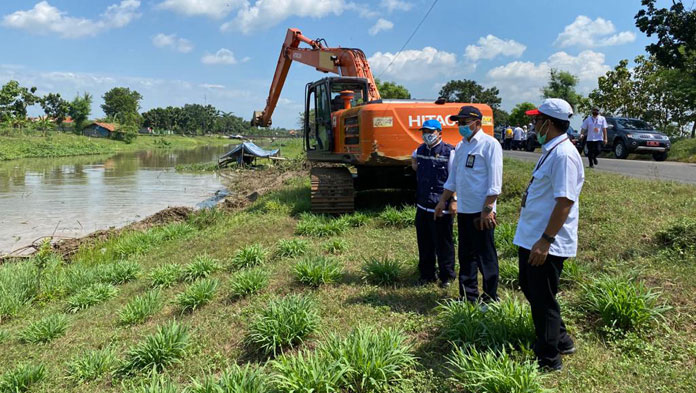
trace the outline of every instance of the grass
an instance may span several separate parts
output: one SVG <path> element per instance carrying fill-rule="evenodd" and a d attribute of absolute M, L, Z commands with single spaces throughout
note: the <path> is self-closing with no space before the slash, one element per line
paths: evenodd
<path fill-rule="evenodd" d="M 668 160 L 675 161 L 688 162 L 692 163 L 696 162 L 696 139 L 685 138 L 674 142 L 668 156 Z"/>
<path fill-rule="evenodd" d="M 207 393 L 211 392 L 218 393 L 271 393 L 267 375 L 263 374 L 263 370 L 257 367 L 252 367 L 249 363 L 243 367 L 235 364 L 224 370 L 221 375 L 217 380 L 210 376 L 206 377 L 203 381 L 193 380 L 192 384 L 187 391 L 193 393 Z"/>
<path fill-rule="evenodd" d="M 19 336 L 21 341 L 25 343 L 48 343 L 65 334 L 68 326 L 68 321 L 66 316 L 61 314 L 57 314 L 47 316 L 35 322 L 31 323 L 28 327 L 21 331 Z"/>
<path fill-rule="evenodd" d="M 106 265 L 102 267 L 101 271 L 99 273 L 101 281 L 108 284 L 119 285 L 134 280 L 139 274 L 141 269 L 139 263 L 124 261 Z"/>
<path fill-rule="evenodd" d="M 231 263 L 234 268 L 243 268 L 257 266 L 263 264 L 266 259 L 268 252 L 264 247 L 259 244 L 252 244 L 236 251 L 232 258 Z"/>
<path fill-rule="evenodd" d="M 206 278 L 220 269 L 220 264 L 216 259 L 204 254 L 205 255 L 200 255 L 194 258 L 194 260 L 183 268 L 182 279 L 187 282 L 192 282 L 202 278 Z"/>
<path fill-rule="evenodd" d="M 181 313 L 192 312 L 210 302 L 213 298 L 217 290 L 219 283 L 216 279 L 202 279 L 193 283 L 182 293 L 177 296 L 176 303 Z"/>
<path fill-rule="evenodd" d="M 202 162 L 204 163 L 181 164 L 177 164 L 174 169 L 178 172 L 191 172 L 195 173 L 208 172 L 214 172 L 219 169 L 217 162 Z"/>
<path fill-rule="evenodd" d="M 339 218 L 331 218 L 327 216 L 311 214 L 309 213 L 302 213 L 296 227 L 295 234 L 300 235 L 314 237 L 328 237 L 343 234 L 349 227 L 350 229 L 349 221 Z"/>
<path fill-rule="evenodd" d="M 118 313 L 118 320 L 121 325 L 131 325 L 140 324 L 144 322 L 153 315 L 161 310 L 163 306 L 163 297 L 161 291 L 158 289 L 153 289 L 142 295 L 138 295 L 126 304 Z"/>
<path fill-rule="evenodd" d="M 234 275 L 232 277 L 229 284 L 229 289 L 230 297 L 235 298 L 242 298 L 259 292 L 268 286 L 269 280 L 269 274 L 264 270 L 260 268 L 256 268 L 252 269 L 246 269 L 238 272 Z"/>
<path fill-rule="evenodd" d="M 115 286 L 108 284 L 96 283 L 81 290 L 67 299 L 67 304 L 66 311 L 72 313 L 76 313 L 80 311 L 105 302 L 110 299 L 116 296 L 118 290 Z"/>
<path fill-rule="evenodd" d="M 378 216 L 378 220 L 381 226 L 385 227 L 400 228 L 407 228 L 415 226 L 415 213 L 416 215 L 415 207 L 407 207 L 400 209 L 398 209 L 392 206 L 387 206 Z"/>
<path fill-rule="evenodd" d="M 394 285 L 399 281 L 402 273 L 402 266 L 401 262 L 395 259 L 387 257 L 380 258 L 374 258 L 366 259 L 362 265 L 363 279 L 373 284 L 380 285 Z"/>
<path fill-rule="evenodd" d="M 125 359 L 118 370 L 118 374 L 124 375 L 138 372 L 151 370 L 160 372 L 172 366 L 181 362 L 184 357 L 188 354 L 190 346 L 190 338 L 187 327 L 176 322 L 172 321 L 164 325 L 159 326 L 154 334 L 147 336 L 144 340 L 132 347 L 127 351 Z"/>
<path fill-rule="evenodd" d="M 273 374 L 273 384 L 279 392 L 296 392 L 339 393 L 339 387 L 344 384 L 343 379 L 348 370 L 347 366 L 340 361 L 327 357 L 322 354 L 309 351 L 300 351 L 296 353 L 281 356 L 272 362 Z"/>
<path fill-rule="evenodd" d="M 17 316 L 24 307 L 33 301 L 34 298 L 38 295 L 40 282 L 37 279 L 38 272 L 35 266 L 31 264 L 5 264 L 0 266 L 0 322 L 7 318 Z"/>
<path fill-rule="evenodd" d="M 508 288 L 515 289 L 519 287 L 519 272 L 518 259 L 514 258 L 504 258 L 499 260 L 499 284 Z"/>
<path fill-rule="evenodd" d="M 167 288 L 172 286 L 182 278 L 184 270 L 182 266 L 178 264 L 165 264 L 154 269 L 150 272 L 149 276 L 150 282 L 152 287 L 158 287 Z"/>
<path fill-rule="evenodd" d="M 318 308 L 314 299 L 307 296 L 291 294 L 281 298 L 271 299 L 263 310 L 258 312 L 248 327 L 246 342 L 266 355 L 276 355 L 287 349 L 302 343 L 310 334 L 315 332 L 318 327 L 320 319 Z"/>
<path fill-rule="evenodd" d="M 0 393 L 17 393 L 29 391 L 32 386 L 42 381 L 46 375 L 46 371 L 43 365 L 20 364 L 0 376 Z"/>
<path fill-rule="evenodd" d="M 348 244 L 346 240 L 339 238 L 331 239 L 325 242 L 322 246 L 323 250 L 330 254 L 337 255 L 342 253 L 348 249 Z"/>
<path fill-rule="evenodd" d="M 512 243 L 513 241 L 516 229 L 516 225 L 509 223 L 500 223 L 495 229 L 495 240 L 496 250 L 500 258 L 516 258 L 518 254 L 518 247 Z"/>
<path fill-rule="evenodd" d="M 339 281 L 343 275 L 343 267 L 341 263 L 333 259 L 322 256 L 305 257 L 294 265 L 294 273 L 297 280 L 306 285 L 313 287 L 318 287 L 321 285 L 331 284 Z"/>
<path fill-rule="evenodd" d="M 116 357 L 113 348 L 104 348 L 104 349 L 85 351 L 67 363 L 67 374 L 68 378 L 77 383 L 83 383 L 96 380 L 110 373 L 116 364 Z"/>
<path fill-rule="evenodd" d="M 309 247 L 309 243 L 307 240 L 299 239 L 280 239 L 277 244 L 277 250 L 276 255 L 282 258 L 292 258 L 304 255 L 308 251 Z"/>
<path fill-rule="evenodd" d="M 506 351 L 498 352 L 488 351 L 480 352 L 473 348 L 467 348 L 457 347 L 448 358 L 448 368 L 451 374 L 450 380 L 459 387 L 471 393 L 544 393 L 548 391 L 544 388 L 536 364 L 529 362 L 520 362 L 513 360 Z"/>
<path fill-rule="evenodd" d="M 122 384 L 124 388 L 122 391 L 126 393 L 181 393 L 179 386 L 163 375 L 153 373 L 149 379 L 138 383 L 131 383 L 127 388 L 125 383 Z"/>

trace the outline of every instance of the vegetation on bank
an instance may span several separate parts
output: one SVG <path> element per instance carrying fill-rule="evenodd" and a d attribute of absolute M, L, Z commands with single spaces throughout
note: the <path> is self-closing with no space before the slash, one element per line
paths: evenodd
<path fill-rule="evenodd" d="M 261 197 L 247 209 L 231 213 L 214 210 L 200 211 L 183 222 L 121 235 L 77 252 L 70 264 L 45 251 L 33 260 L 0 265 L 0 391 L 152 392 L 345 392 L 430 393 L 471 392 L 587 392 L 645 391 L 648 382 L 650 391 L 695 392 L 696 331 L 694 327 L 696 280 L 696 201 L 693 186 L 637 180 L 599 172 L 588 173 L 581 200 L 580 257 L 565 263 L 560 299 L 567 326 L 579 351 L 565 358 L 564 371 L 547 376 L 540 374 L 531 362 L 532 327 L 529 309 L 515 281 L 514 248 L 510 246 L 519 204 L 532 164 L 505 159 L 504 186 L 498 210 L 501 225 L 497 239 L 501 256 L 501 303 L 487 310 L 456 302 L 457 288 L 416 287 L 417 248 L 411 208 L 384 208 L 379 201 L 394 194 L 372 193 L 356 214 L 333 218 L 309 214 L 309 183 L 305 177 L 289 179 L 283 188 Z M 80 308 L 71 313 L 71 300 L 80 299 Z M 264 172 L 255 169 L 249 176 L 262 176 Z"/>
<path fill-rule="evenodd" d="M 673 161 L 685 162 L 692 163 L 696 163 L 696 139 L 690 139 L 684 138 L 673 143 L 670 151 L 668 156 L 668 160 Z"/>

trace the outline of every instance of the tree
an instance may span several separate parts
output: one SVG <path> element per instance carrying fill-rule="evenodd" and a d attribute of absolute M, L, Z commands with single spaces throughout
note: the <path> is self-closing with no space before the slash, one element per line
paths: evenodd
<path fill-rule="evenodd" d="M 78 94 L 73 100 L 70 104 L 70 108 L 68 112 L 70 116 L 73 120 L 75 125 L 75 132 L 79 133 L 85 125 L 86 120 L 88 119 L 91 113 L 92 96 L 86 92 L 81 96 Z"/>
<path fill-rule="evenodd" d="M 568 72 L 556 69 L 551 69 L 548 85 L 542 89 L 542 94 L 543 98 L 560 98 L 566 100 L 573 108 L 577 113 L 577 109 L 582 100 L 582 96 L 575 91 L 575 88 L 578 82 L 578 78 L 574 75 Z"/>
<path fill-rule="evenodd" d="M 496 86 L 486 89 L 475 81 L 465 79 L 463 80 L 452 80 L 446 83 L 439 92 L 439 96 L 444 98 L 451 102 L 474 103 L 483 103 L 488 105 L 492 108 L 494 120 L 500 124 L 506 123 L 508 113 L 500 109 L 500 105 L 502 100 L 499 96 L 499 90 Z"/>
<path fill-rule="evenodd" d="M 27 107 L 35 104 L 39 101 L 39 97 L 34 94 L 38 88 L 34 87 L 29 88 L 20 86 L 19 81 L 11 80 L 0 89 L 0 115 L 18 118 L 26 118 L 27 114 Z"/>
<path fill-rule="evenodd" d="M 409 91 L 403 86 L 393 82 L 385 81 L 383 82 L 378 79 L 375 80 L 381 98 L 386 99 L 410 99 L 411 95 Z"/>
<path fill-rule="evenodd" d="M 54 93 L 49 93 L 41 99 L 40 104 L 44 111 L 47 117 L 48 117 L 54 121 L 62 128 L 62 124 L 68 114 L 70 107 L 70 103 L 63 99 L 60 94 Z"/>
<path fill-rule="evenodd" d="M 140 107 L 140 101 L 143 97 L 137 91 L 122 87 L 117 87 L 111 89 L 103 95 L 104 103 L 101 107 L 107 117 L 121 121 L 120 117 L 132 119 L 132 114 L 138 114 Z"/>
<path fill-rule="evenodd" d="M 524 102 L 515 106 L 510 113 L 508 121 L 510 125 L 518 126 L 522 126 L 528 123 L 529 120 L 525 112 L 536 108 L 535 104 L 528 102 Z"/>

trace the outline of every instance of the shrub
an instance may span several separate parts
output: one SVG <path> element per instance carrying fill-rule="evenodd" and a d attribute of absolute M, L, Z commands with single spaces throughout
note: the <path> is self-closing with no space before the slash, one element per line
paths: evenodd
<path fill-rule="evenodd" d="M 180 280 L 183 274 L 183 269 L 180 265 L 176 264 L 167 264 L 152 270 L 149 276 L 151 283 L 151 287 L 171 287 L 175 283 Z"/>
<path fill-rule="evenodd" d="M 207 277 L 220 269 L 218 261 L 206 255 L 202 255 L 196 257 L 193 261 L 184 268 L 182 278 L 188 282 L 192 282 L 198 279 Z"/>
<path fill-rule="evenodd" d="M 32 323 L 20 333 L 20 340 L 26 343 L 47 343 L 58 337 L 63 335 L 67 329 L 68 321 L 66 316 L 61 314 L 56 314 L 45 317 L 38 321 Z"/>
<path fill-rule="evenodd" d="M 88 351 L 84 352 L 80 355 L 69 362 L 67 366 L 68 378 L 76 382 L 85 382 L 95 380 L 111 371 L 115 364 L 116 360 L 113 350 L 109 347 L 104 349 Z"/>
<path fill-rule="evenodd" d="M 237 268 L 241 268 L 257 266 L 262 264 L 265 260 L 268 253 L 266 249 L 259 244 L 253 244 L 242 248 L 236 251 L 231 261 L 233 266 Z"/>
<path fill-rule="evenodd" d="M 141 296 L 137 296 L 127 303 L 118 313 L 119 323 L 122 325 L 130 325 L 143 323 L 145 321 L 151 316 L 161 310 L 163 306 L 162 296 L 160 290 L 152 290 Z"/>
<path fill-rule="evenodd" d="M 635 283 L 626 278 L 606 276 L 600 277 L 592 283 L 582 285 L 583 293 L 581 305 L 586 311 L 599 315 L 604 326 L 628 331 L 646 328 L 654 322 L 660 322 L 663 318 L 663 313 L 670 308 L 658 303 L 661 294 L 648 288 L 641 282 Z"/>
<path fill-rule="evenodd" d="M 25 392 L 29 390 L 31 386 L 43 380 L 45 376 L 45 368 L 43 365 L 21 364 L 6 372 L 0 377 L 0 392 L 5 393 L 14 393 Z"/>
<path fill-rule="evenodd" d="M 112 285 L 108 284 L 97 283 L 85 288 L 68 298 L 67 303 L 67 311 L 71 313 L 75 313 L 106 301 L 116 296 L 118 289 Z"/>
<path fill-rule="evenodd" d="M 499 260 L 499 282 L 500 284 L 510 288 L 515 289 L 519 286 L 519 273 L 518 260 L 516 259 L 506 258 Z"/>
<path fill-rule="evenodd" d="M 411 354 L 412 346 L 408 344 L 406 335 L 400 330 L 391 328 L 379 330 L 367 327 L 359 327 L 343 340 L 333 336 L 321 350 L 327 353 L 329 358 L 339 361 L 346 366 L 345 375 L 346 387 L 355 392 L 376 392 L 383 391 L 387 386 L 404 378 L 404 371 L 415 364 L 415 357 Z"/>
<path fill-rule="evenodd" d="M 146 337 L 145 340 L 130 348 L 127 352 L 126 359 L 118 370 L 118 375 L 131 374 L 138 371 L 146 371 L 150 370 L 161 371 L 171 366 L 180 362 L 183 357 L 187 355 L 189 346 L 189 336 L 188 329 L 175 321 L 169 323 L 158 327 L 157 332 Z"/>
<path fill-rule="evenodd" d="M 339 238 L 335 238 L 337 239 L 332 239 L 323 244 L 323 249 L 327 252 L 334 255 L 339 254 L 344 251 L 348 248 L 348 244 L 346 240 Z"/>
<path fill-rule="evenodd" d="M 387 257 L 383 257 L 380 259 L 374 258 L 365 260 L 362 267 L 363 275 L 363 279 L 367 280 L 367 281 L 377 285 L 390 285 L 394 284 L 398 281 L 402 271 L 402 265 L 398 260 Z"/>
<path fill-rule="evenodd" d="M 473 348 L 465 348 L 457 347 L 448 358 L 448 368 L 451 374 L 451 380 L 457 385 L 472 393 L 542 393 L 546 392 L 541 383 L 541 379 L 536 364 L 529 362 L 519 363 L 515 361 L 504 351 L 497 353 L 492 351 L 480 352 Z"/>
<path fill-rule="evenodd" d="M 283 239 L 278 242 L 278 248 L 277 255 L 280 257 L 290 257 L 290 258 L 299 256 L 304 255 L 307 251 L 309 247 L 309 243 L 305 240 L 299 239 Z"/>
<path fill-rule="evenodd" d="M 535 333 L 531 313 L 527 304 L 521 302 L 514 298 L 510 298 L 488 304 L 486 312 L 477 304 L 450 300 L 437 307 L 439 324 L 442 338 L 457 345 L 472 345 L 482 348 L 503 348 L 510 345 L 524 347 L 534 341 Z"/>
<path fill-rule="evenodd" d="M 337 261 L 321 256 L 316 256 L 304 258 L 295 264 L 294 271 L 295 275 L 298 281 L 310 286 L 317 287 L 323 284 L 330 284 L 339 281 L 343 274 L 343 266 Z"/>
<path fill-rule="evenodd" d="M 7 317 L 16 316 L 23 307 L 32 302 L 39 292 L 39 283 L 38 270 L 35 265 L 26 263 L 18 263 L 16 264 L 10 264 L 0 265 L 0 321 Z"/>
<path fill-rule="evenodd" d="M 103 266 L 99 272 L 100 280 L 105 283 L 116 285 L 123 284 L 136 278 L 140 272 L 140 265 L 134 262 L 127 262 L 123 261 Z"/>
<path fill-rule="evenodd" d="M 218 286 L 218 281 L 214 279 L 204 279 L 195 282 L 188 287 L 185 291 L 177 296 L 176 303 L 182 313 L 195 311 L 197 309 L 208 303 L 213 298 Z"/>
<path fill-rule="evenodd" d="M 268 273 L 260 268 L 243 270 L 235 274 L 230 281 L 230 294 L 232 298 L 241 298 L 258 292 L 268 285 L 269 277 Z"/>
<path fill-rule="evenodd" d="M 320 353 L 315 353 L 307 351 L 300 351 L 291 355 L 284 355 L 272 362 L 272 367 L 274 371 L 273 380 L 274 384 L 279 392 L 297 393 L 304 392 L 328 393 L 339 392 L 340 387 L 344 384 L 343 378 L 348 368 L 342 361 L 329 358 Z"/>
<path fill-rule="evenodd" d="M 378 219 L 382 227 L 405 228 L 411 227 L 415 225 L 415 216 L 416 214 L 415 207 L 407 207 L 402 209 L 398 209 L 392 206 L 388 206 L 379 214 Z"/>
<path fill-rule="evenodd" d="M 348 222 L 340 219 L 333 219 L 326 216 L 304 213 L 300 215 L 300 219 L 296 227 L 295 234 L 316 237 L 327 237 L 341 234 L 349 227 Z"/>
<path fill-rule="evenodd" d="M 318 309 L 313 299 L 309 297 L 292 294 L 282 298 L 272 299 L 264 309 L 260 311 L 250 324 L 247 342 L 267 355 L 276 355 L 278 352 L 301 343 L 306 337 L 317 329 L 320 320 Z"/>

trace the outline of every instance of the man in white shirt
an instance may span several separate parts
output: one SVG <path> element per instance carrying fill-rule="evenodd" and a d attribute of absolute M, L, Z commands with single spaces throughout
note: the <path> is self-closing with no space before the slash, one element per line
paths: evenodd
<path fill-rule="evenodd" d="M 534 124 L 539 142 L 542 146 L 542 154 L 534 170 L 529 184 L 522 197 L 522 209 L 513 243 L 519 247 L 519 279 L 521 288 L 530 304 L 537 337 L 534 348 L 540 367 L 552 370 L 560 370 L 562 366 L 561 355 L 575 353 L 574 341 L 568 335 L 560 313 L 560 307 L 556 299 L 561 274 L 565 259 L 576 256 L 578 237 L 579 199 L 584 181 L 584 169 L 580 155 L 566 134 L 573 111 L 571 106 L 563 99 L 547 99 L 536 110 L 526 111 L 527 115 L 534 116 Z"/>
<path fill-rule="evenodd" d="M 521 127 L 517 126 L 514 130 L 513 139 L 513 150 L 518 150 L 522 147 L 521 143 L 523 139 L 524 131 Z"/>
<path fill-rule="evenodd" d="M 486 302 L 498 300 L 497 292 L 499 272 L 497 255 L 494 239 L 494 229 L 497 224 L 495 213 L 497 196 L 501 193 L 503 163 L 501 146 L 495 138 L 485 133 L 481 127 L 482 113 L 475 106 L 465 106 L 460 109 L 459 115 L 449 117 L 459 123 L 459 131 L 463 138 L 455 150 L 455 158 L 439 202 L 435 208 L 435 216 L 439 217 L 446 208 L 447 202 L 455 191 L 458 197 L 457 213 L 458 231 L 458 251 L 460 264 L 459 279 L 459 290 L 460 298 L 472 302 L 482 301 Z M 480 269 L 483 279 L 483 294 L 479 300 L 478 283 L 478 273 Z"/>
<path fill-rule="evenodd" d="M 599 109 L 595 106 L 592 110 L 592 116 L 588 116 L 583 123 L 581 127 L 581 133 L 585 136 L 588 152 L 589 167 L 592 168 L 598 164 L 597 156 L 601 153 L 602 146 L 607 144 L 607 123 L 605 118 L 599 115 Z"/>

